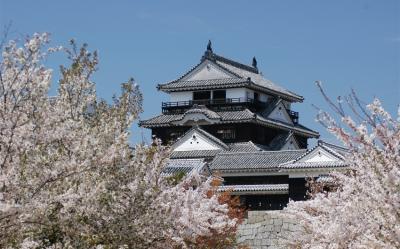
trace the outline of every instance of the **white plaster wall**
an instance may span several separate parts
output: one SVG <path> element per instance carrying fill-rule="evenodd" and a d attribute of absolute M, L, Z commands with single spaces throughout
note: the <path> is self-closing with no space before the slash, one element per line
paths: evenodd
<path fill-rule="evenodd" d="M 244 100 L 248 98 L 254 99 L 254 91 L 249 89 L 243 88 L 228 88 L 230 89 L 226 89 L 226 98 L 240 98 Z M 185 101 L 192 100 L 193 98 L 193 91 L 186 91 L 182 92 L 171 92 L 170 95 L 170 101 L 174 102 L 179 101 Z M 259 100 L 263 102 L 267 102 L 268 98 L 268 95 L 261 93 L 259 93 Z"/>
<path fill-rule="evenodd" d="M 233 77 L 230 75 L 218 68 L 212 63 L 208 61 L 204 63 L 194 71 L 190 73 L 190 74 L 183 78 L 183 80 L 191 81 L 198 80 L 219 79 Z"/>
<path fill-rule="evenodd" d="M 170 101 L 172 102 L 183 101 L 187 101 L 192 100 L 193 96 L 193 95 L 192 91 L 186 91 L 184 92 L 171 92 L 170 95 Z"/>
<path fill-rule="evenodd" d="M 312 153 L 302 160 L 300 161 L 309 162 L 326 162 L 339 161 L 333 157 L 326 152 L 321 149 L 318 149 L 312 152 Z"/>
<path fill-rule="evenodd" d="M 203 136 L 196 132 L 195 132 L 185 141 L 184 141 L 175 148 L 174 151 L 183 151 L 202 150 L 216 150 L 221 149 L 208 141 Z M 195 138 L 192 138 L 194 134 Z"/>
<path fill-rule="evenodd" d="M 246 97 L 246 89 L 244 88 L 229 88 L 231 89 L 226 89 L 226 98 L 242 98 L 244 100 Z M 248 89 L 247 91 L 249 91 Z"/>
<path fill-rule="evenodd" d="M 287 113 L 283 104 L 279 104 L 271 113 L 269 116 L 269 118 L 270 118 L 281 121 L 287 123 L 291 124 L 292 122 L 291 118 L 290 117 Z M 282 109 L 279 109 L 280 108 Z"/>
<path fill-rule="evenodd" d="M 246 89 L 246 98 L 254 99 L 254 91 L 249 89 Z"/>

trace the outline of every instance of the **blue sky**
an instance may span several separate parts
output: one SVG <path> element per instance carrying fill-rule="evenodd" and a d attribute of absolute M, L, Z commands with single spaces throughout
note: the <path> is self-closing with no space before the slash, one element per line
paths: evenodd
<path fill-rule="evenodd" d="M 169 96 L 155 89 L 156 84 L 174 79 L 199 62 L 209 39 L 213 42 L 214 52 L 250 65 L 252 57 L 256 56 L 259 67 L 265 77 L 305 97 L 303 104 L 296 104 L 293 109 L 300 112 L 300 123 L 320 132 L 322 138 L 328 141 L 336 141 L 315 120 L 316 112 L 311 103 L 325 109 L 329 109 L 314 84 L 314 80 L 321 80 L 326 90 L 332 97 L 348 94 L 353 87 L 365 102 L 370 102 L 373 97 L 379 97 L 390 112 L 396 114 L 400 96 L 400 1 L 266 1 L 88 1 L 0 0 L 0 23 L 2 27 L 12 20 L 11 38 L 20 38 L 35 32 L 51 32 L 54 45 L 65 45 L 71 37 L 82 43 L 89 43 L 89 48 L 98 50 L 100 57 L 99 70 L 95 77 L 99 96 L 109 100 L 113 93 L 119 93 L 120 83 L 133 76 L 139 84 L 144 94 L 144 108 L 143 119 L 159 114 L 161 110 L 161 101 L 167 101 Z M 148 140 L 149 132 L 134 125 L 132 142 L 141 142 L 142 132 Z M 64 62 L 59 55 L 48 60 L 47 64 L 52 68 Z"/>

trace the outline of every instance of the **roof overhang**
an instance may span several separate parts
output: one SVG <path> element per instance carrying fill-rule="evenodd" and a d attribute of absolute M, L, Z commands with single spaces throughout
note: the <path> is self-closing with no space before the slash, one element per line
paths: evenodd
<path fill-rule="evenodd" d="M 218 192 L 230 192 L 230 194 L 235 195 L 263 195 L 267 194 L 269 195 L 288 194 L 289 188 L 288 184 L 265 184 L 260 185 L 229 185 L 221 186 L 218 188 Z"/>

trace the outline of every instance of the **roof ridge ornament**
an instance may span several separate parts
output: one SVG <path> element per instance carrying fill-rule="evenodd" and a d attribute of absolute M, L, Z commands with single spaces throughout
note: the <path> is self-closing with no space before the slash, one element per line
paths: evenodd
<path fill-rule="evenodd" d="M 212 47 L 212 43 L 211 40 L 209 40 L 207 46 L 207 51 L 208 51 L 212 53 L 213 53 Z"/>
<path fill-rule="evenodd" d="M 214 61 L 216 60 L 214 53 L 213 52 L 211 39 L 210 41 L 209 39 L 206 50 L 204 54 L 201 59 L 201 61 L 203 61 L 207 59 Z"/>
<path fill-rule="evenodd" d="M 257 61 L 255 55 L 252 60 L 252 66 L 256 69 L 258 69 L 257 65 Z"/>

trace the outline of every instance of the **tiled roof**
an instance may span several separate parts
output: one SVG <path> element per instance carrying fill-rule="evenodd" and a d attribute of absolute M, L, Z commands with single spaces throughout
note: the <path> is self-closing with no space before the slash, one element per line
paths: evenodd
<path fill-rule="evenodd" d="M 291 163 L 285 164 L 280 166 L 280 168 L 285 169 L 308 169 L 327 168 L 344 168 L 348 166 L 349 165 L 345 162 L 341 161 L 323 161 L 319 162 L 301 162 Z"/>
<path fill-rule="evenodd" d="M 220 115 L 219 115 L 215 112 L 207 108 L 206 106 L 202 105 L 193 105 L 190 109 L 185 112 L 184 115 L 192 114 L 196 114 L 200 113 L 206 115 L 208 118 L 213 119 L 220 119 Z"/>
<path fill-rule="evenodd" d="M 183 81 L 174 81 L 169 83 L 157 85 L 159 89 L 167 92 L 180 91 L 183 89 L 188 90 L 200 90 L 207 89 L 228 88 L 241 87 L 250 86 L 251 82 L 247 79 L 237 78 L 226 78 L 222 79 L 203 80 Z"/>
<path fill-rule="evenodd" d="M 190 151 L 174 151 L 170 154 L 170 158 L 174 159 L 183 158 L 211 158 L 215 156 L 217 154 L 221 152 L 221 150 L 192 150 Z"/>
<path fill-rule="evenodd" d="M 212 53 L 206 53 L 201 62 L 177 79 L 173 81 L 158 85 L 157 89 L 169 92 L 171 91 L 192 90 L 223 88 L 240 87 L 246 86 L 250 88 L 256 89 L 296 101 L 302 101 L 303 97 L 287 90 L 282 87 L 277 85 L 271 81 L 266 79 L 259 73 L 258 69 Z M 192 72 L 206 60 L 210 61 L 217 66 L 233 75 L 233 78 L 186 81 L 182 80 L 184 78 Z"/>
<path fill-rule="evenodd" d="M 187 112 L 183 113 L 185 114 L 162 114 L 153 118 L 146 120 L 141 121 L 140 124 L 141 125 L 145 127 L 160 126 L 169 126 L 171 122 L 182 120 Z M 255 114 L 250 111 L 251 110 L 245 109 L 244 110 L 236 111 L 231 111 L 213 112 L 216 113 L 219 117 L 221 122 L 237 121 L 244 120 L 244 121 L 249 120 L 255 118 Z"/>
<path fill-rule="evenodd" d="M 231 191 L 236 194 L 242 192 L 287 192 L 289 188 L 288 184 L 262 184 L 260 185 L 226 185 L 218 187 L 218 191 L 220 192 Z"/>
<path fill-rule="evenodd" d="M 311 149 L 307 150 L 307 152 L 295 159 L 291 164 L 295 164 L 299 162 L 302 159 L 317 149 L 320 148 L 324 149 L 326 151 L 335 157 L 340 161 L 343 161 L 345 157 L 345 156 L 348 152 L 348 150 L 346 148 L 339 146 L 331 144 L 325 142 L 321 140 L 318 140 L 318 142 L 316 146 L 315 146 Z M 338 151 L 334 151 L 334 147 L 336 147 L 338 150 Z M 339 148 L 341 152 L 339 154 L 339 150 Z M 327 144 L 330 146 L 328 148 Z"/>
<path fill-rule="evenodd" d="M 211 163 L 210 169 L 213 171 L 249 171 L 247 170 L 256 171 L 277 171 L 282 163 L 285 163 L 295 159 L 306 152 L 306 150 L 287 150 L 283 151 L 270 151 L 248 152 L 225 152 L 217 154 L 214 159 Z"/>
<path fill-rule="evenodd" d="M 279 121 L 266 118 L 256 114 L 252 112 L 248 109 L 244 109 L 239 111 L 224 111 L 212 112 L 213 118 L 218 123 L 239 123 L 248 122 L 257 123 L 266 126 L 291 131 L 312 137 L 319 137 L 319 133 L 309 129 L 299 124 L 289 124 Z M 162 114 L 153 118 L 146 120 L 140 122 L 139 125 L 145 127 L 149 128 L 154 127 L 161 127 L 170 126 L 172 122 L 176 122 L 182 120 L 187 112 L 183 114 Z M 218 120 L 215 115 L 217 115 L 221 118 Z"/>
<path fill-rule="evenodd" d="M 147 120 L 141 120 L 139 123 L 140 126 L 143 126 L 148 128 L 151 127 L 156 127 L 169 126 L 172 121 L 175 121 L 182 118 L 183 115 L 181 114 L 163 114 L 156 116 Z"/>
<path fill-rule="evenodd" d="M 248 108 L 238 111 L 222 111 L 218 112 L 218 115 L 220 115 L 222 121 L 228 121 L 245 120 L 250 120 L 255 118 L 255 113 L 251 112 Z"/>
<path fill-rule="evenodd" d="M 193 171 L 193 170 L 197 170 L 201 171 L 203 167 L 204 167 L 206 163 L 201 159 L 169 159 L 162 173 L 165 175 L 172 175 L 177 173 L 181 173 L 187 174 Z"/>
<path fill-rule="evenodd" d="M 317 144 L 330 152 L 336 156 L 342 159 L 346 158 L 345 157 L 349 152 L 349 150 L 347 148 L 340 146 L 325 142 L 326 141 L 319 140 Z"/>
<path fill-rule="evenodd" d="M 284 95 L 284 96 L 293 98 L 299 101 L 303 101 L 303 97 L 287 90 L 284 88 L 277 85 L 271 81 L 264 78 L 261 74 L 252 72 L 249 71 L 226 62 L 227 61 L 222 61 L 217 59 L 216 63 L 226 69 L 234 73 L 240 77 L 246 79 L 250 78 L 251 81 L 256 85 L 263 88 L 267 89 L 276 94 L 280 95 Z"/>
<path fill-rule="evenodd" d="M 264 150 L 264 146 L 256 144 L 252 143 L 254 142 L 248 141 L 250 142 L 244 142 L 232 143 L 228 144 L 229 148 L 229 152 L 253 152 L 260 151 Z"/>
<path fill-rule="evenodd" d="M 259 73 L 258 68 L 244 64 L 238 62 L 222 56 L 213 53 L 208 56 L 211 60 L 218 62 L 228 64 L 236 68 L 250 72 L 258 74 Z M 235 74 L 238 75 L 239 77 L 239 74 Z"/>

